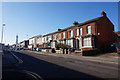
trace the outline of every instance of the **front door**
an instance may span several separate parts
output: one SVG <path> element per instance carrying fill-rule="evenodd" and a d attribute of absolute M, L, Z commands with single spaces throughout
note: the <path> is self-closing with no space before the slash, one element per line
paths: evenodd
<path fill-rule="evenodd" d="M 81 49 L 81 44 L 82 46 L 81 42 L 81 38 L 79 38 L 79 49 Z"/>

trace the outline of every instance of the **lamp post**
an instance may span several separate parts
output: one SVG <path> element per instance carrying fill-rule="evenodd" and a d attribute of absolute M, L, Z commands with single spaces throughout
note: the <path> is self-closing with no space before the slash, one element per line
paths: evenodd
<path fill-rule="evenodd" d="M 3 39 L 3 29 L 5 25 L 5 22 L 2 26 L 2 32 L 1 39 L 2 49 L 3 51 L 3 43 L 2 45 Z"/>
<path fill-rule="evenodd" d="M 5 24 L 5 22 L 2 26 L 2 30 L 1 41 L 1 45 L 3 41 L 3 31 Z"/>

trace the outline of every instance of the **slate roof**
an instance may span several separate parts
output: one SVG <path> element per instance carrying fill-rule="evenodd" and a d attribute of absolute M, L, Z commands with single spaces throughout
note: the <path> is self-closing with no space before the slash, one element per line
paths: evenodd
<path fill-rule="evenodd" d="M 87 24 L 98 21 L 100 18 L 102 18 L 102 17 L 98 17 L 84 22 L 83 23 L 79 23 L 79 24 L 75 26 L 71 26 L 64 29 L 62 29 L 59 31 L 58 31 L 44 35 L 43 37 L 46 36 L 57 33 L 70 29 L 81 26 Z"/>

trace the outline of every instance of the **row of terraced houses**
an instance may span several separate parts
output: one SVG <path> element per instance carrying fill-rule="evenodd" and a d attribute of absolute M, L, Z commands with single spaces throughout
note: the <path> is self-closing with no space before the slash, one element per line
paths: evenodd
<path fill-rule="evenodd" d="M 79 23 L 75 21 L 73 24 L 73 26 L 68 27 L 64 29 L 59 29 L 55 32 L 44 35 L 41 35 L 35 36 L 31 38 L 30 37 L 28 41 L 29 43 L 28 47 L 29 49 L 34 48 L 45 48 L 50 47 L 48 48 L 56 49 L 56 45 L 59 43 L 67 45 L 68 48 L 75 49 L 76 52 L 81 52 L 89 50 L 96 50 L 103 51 L 111 49 L 111 46 L 110 45 L 115 42 L 116 42 L 116 36 L 114 30 L 114 26 L 110 20 L 108 18 L 105 12 L 103 10 L 101 13 L 101 16 L 91 20 L 86 21 L 82 23 Z"/>

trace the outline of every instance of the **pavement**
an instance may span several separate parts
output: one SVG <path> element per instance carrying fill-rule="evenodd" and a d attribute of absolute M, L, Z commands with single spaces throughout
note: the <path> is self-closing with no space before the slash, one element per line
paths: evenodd
<path fill-rule="evenodd" d="M 31 51 L 27 51 L 29 52 L 33 52 L 37 54 L 41 54 L 54 56 L 59 57 L 69 58 L 81 60 L 82 58 L 82 60 L 86 60 L 96 62 L 103 63 L 114 64 L 118 64 L 118 56 L 113 58 L 105 57 L 97 57 L 87 56 L 83 56 L 70 54 L 66 54 L 52 53 L 43 52 Z"/>

